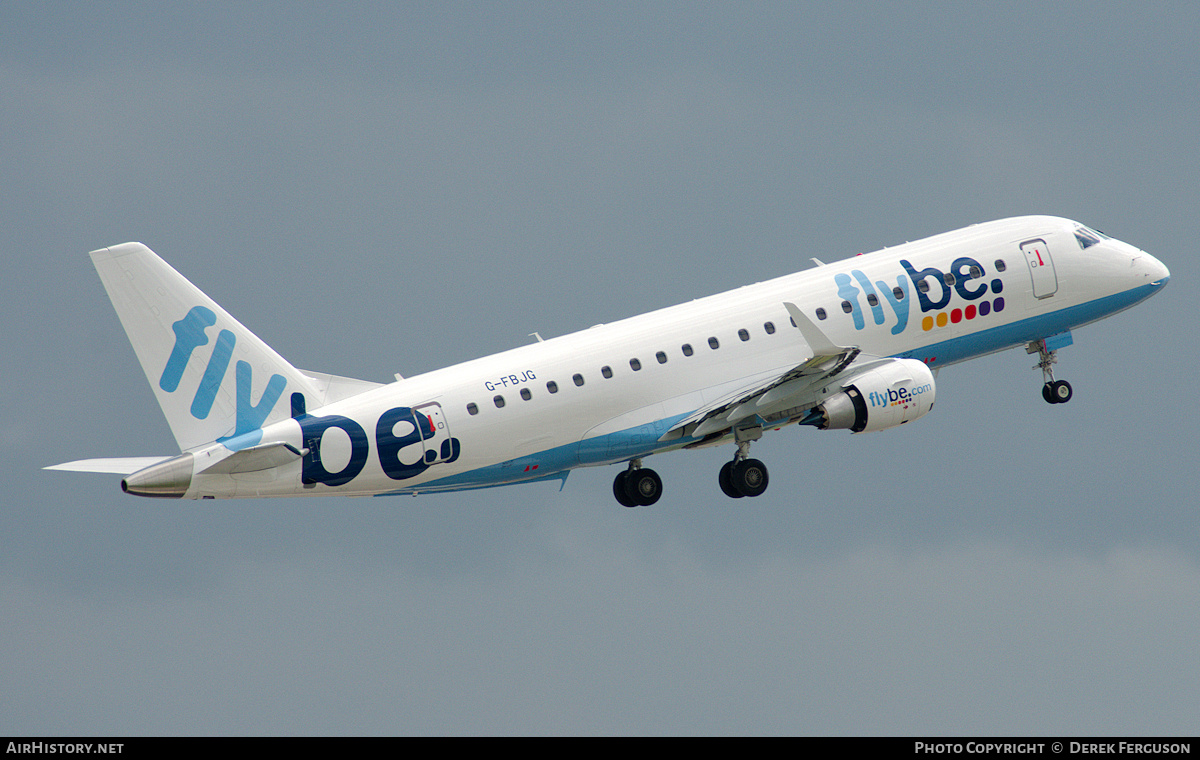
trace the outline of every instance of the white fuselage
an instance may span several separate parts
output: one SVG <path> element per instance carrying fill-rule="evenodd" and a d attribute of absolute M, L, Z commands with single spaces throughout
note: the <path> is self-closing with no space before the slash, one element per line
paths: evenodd
<path fill-rule="evenodd" d="M 1123 242 L 1101 237 L 1084 247 L 1073 221 L 1051 217 L 1022 217 L 973 226 L 522 347 L 399 381 L 266 426 L 254 442 L 283 443 L 307 455 L 279 466 L 247 472 L 221 472 L 213 466 L 239 446 L 236 440 L 193 448 L 195 465 L 186 498 L 408 493 L 483 487 L 564 476 L 571 468 L 620 462 L 679 447 L 730 440 L 725 436 L 667 436 L 675 422 L 730 392 L 780 375 L 814 355 L 783 304 L 794 303 L 835 345 L 859 347 L 862 356 L 914 358 L 933 368 L 1054 336 L 1126 308 L 1158 291 L 1169 273 L 1155 258 Z M 791 398 L 759 414 L 771 429 L 800 421 L 809 402 Z"/>

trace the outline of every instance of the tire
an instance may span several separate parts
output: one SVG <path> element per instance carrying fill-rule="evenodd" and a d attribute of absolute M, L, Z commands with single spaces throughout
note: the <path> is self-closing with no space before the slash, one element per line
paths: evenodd
<path fill-rule="evenodd" d="M 657 502 L 662 494 L 662 480 L 654 470 L 644 468 L 628 472 L 625 481 L 625 492 L 630 501 L 636 506 L 648 506 Z"/>
<path fill-rule="evenodd" d="M 613 484 L 613 493 L 618 503 L 622 506 L 630 508 L 637 506 L 636 502 L 631 499 L 627 492 L 627 477 L 630 471 L 621 471 L 615 478 Z"/>
<path fill-rule="evenodd" d="M 746 497 L 756 497 L 765 492 L 769 483 L 769 477 L 766 466 L 760 461 L 755 459 L 745 459 L 733 466 L 731 477 L 731 484 Z"/>
<path fill-rule="evenodd" d="M 732 471 L 735 464 L 731 461 L 724 464 L 720 469 L 718 480 L 721 491 L 730 498 L 743 498 L 745 495 L 735 488 L 732 482 Z"/>
<path fill-rule="evenodd" d="M 1066 403 L 1073 397 L 1073 390 L 1067 381 L 1058 380 L 1051 384 L 1050 389 L 1050 394 L 1054 403 Z"/>

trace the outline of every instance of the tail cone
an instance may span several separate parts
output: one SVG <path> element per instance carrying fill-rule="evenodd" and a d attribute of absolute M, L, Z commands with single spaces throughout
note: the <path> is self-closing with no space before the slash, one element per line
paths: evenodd
<path fill-rule="evenodd" d="M 190 486 L 193 470 L 194 455 L 189 452 L 164 462 L 150 466 L 130 475 L 121 482 L 122 490 L 126 493 L 141 496 L 167 498 L 182 498 Z"/>

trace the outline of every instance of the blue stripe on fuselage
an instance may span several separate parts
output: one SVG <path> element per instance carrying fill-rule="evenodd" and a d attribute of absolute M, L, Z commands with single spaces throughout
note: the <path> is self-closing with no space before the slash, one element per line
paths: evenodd
<path fill-rule="evenodd" d="M 663 432 L 692 413 L 691 412 L 555 448 L 415 486 L 378 495 L 382 496 L 428 492 L 447 492 L 564 478 L 566 472 L 577 466 L 620 462 L 677 447 L 694 439 L 676 439 L 667 444 L 659 444 L 656 437 L 648 434 L 648 428 Z M 1015 347 L 1089 323 L 1126 309 L 1156 293 L 1167 281 L 1163 279 L 1122 293 L 933 344 L 896 355 L 892 358 L 916 358 L 937 357 L 929 366 L 941 366 Z"/>
<path fill-rule="evenodd" d="M 658 445 L 658 437 L 692 412 L 682 414 L 608 434 L 597 436 L 485 467 L 379 495 L 405 494 L 417 492 L 462 490 L 551 479 L 575 467 L 607 464 L 624 461 L 668 448 L 676 447 L 691 440 L 673 440 L 669 446 Z"/>
<path fill-rule="evenodd" d="M 1158 292 L 1167 280 L 1163 280 L 1117 294 L 1045 314 L 1027 318 L 1013 323 L 975 332 L 899 354 L 893 358 L 913 358 L 925 361 L 932 367 L 939 367 L 1019 346 L 1093 322 L 1126 309 Z"/>

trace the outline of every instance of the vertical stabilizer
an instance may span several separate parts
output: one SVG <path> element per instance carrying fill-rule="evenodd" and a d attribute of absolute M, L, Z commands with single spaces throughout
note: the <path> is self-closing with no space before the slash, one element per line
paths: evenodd
<path fill-rule="evenodd" d="M 291 416 L 292 394 L 301 393 L 312 408 L 321 396 L 311 379 L 305 376 L 147 247 L 139 243 L 129 243 L 94 251 L 90 255 L 182 452 L 218 440 L 237 450 L 259 443 L 262 426 Z"/>

